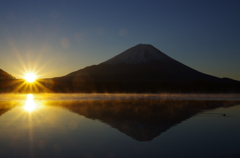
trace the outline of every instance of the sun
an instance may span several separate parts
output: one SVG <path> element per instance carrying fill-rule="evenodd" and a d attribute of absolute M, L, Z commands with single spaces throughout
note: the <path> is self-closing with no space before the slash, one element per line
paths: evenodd
<path fill-rule="evenodd" d="M 37 78 L 36 74 L 34 73 L 28 73 L 26 74 L 25 74 L 24 78 L 27 82 L 31 83 L 35 81 Z"/>

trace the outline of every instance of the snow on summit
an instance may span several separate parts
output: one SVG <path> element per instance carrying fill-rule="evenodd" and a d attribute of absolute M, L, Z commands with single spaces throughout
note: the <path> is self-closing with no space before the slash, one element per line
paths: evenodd
<path fill-rule="evenodd" d="M 147 44 L 139 44 L 129 49 L 114 57 L 102 63 L 105 64 L 139 64 L 154 61 L 159 61 L 168 63 L 169 62 L 173 62 L 173 59 L 169 57 L 151 45 Z"/>

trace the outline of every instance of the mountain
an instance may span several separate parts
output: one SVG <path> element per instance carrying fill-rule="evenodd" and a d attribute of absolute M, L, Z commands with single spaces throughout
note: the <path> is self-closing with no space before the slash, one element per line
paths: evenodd
<path fill-rule="evenodd" d="M 71 73 L 65 76 L 51 79 L 54 82 L 53 91 L 63 91 L 100 92 L 156 92 L 163 91 L 167 92 L 172 91 L 184 92 L 186 91 L 190 92 L 201 91 L 228 91 L 229 86 L 231 90 L 236 89 L 236 87 L 230 84 L 240 83 L 239 82 L 225 78 L 223 79 L 202 73 L 187 66 L 173 59 L 151 45 L 147 44 L 139 44 L 106 61 L 99 64 L 87 67 Z M 235 88 L 231 89 L 231 87 L 235 87 Z"/>
<path fill-rule="evenodd" d="M 8 92 L 12 91 L 12 88 L 13 90 L 16 84 L 15 81 L 15 78 L 11 75 L 1 69 L 0 70 L 0 92 Z"/>
<path fill-rule="evenodd" d="M 0 80 L 5 79 L 14 79 L 14 77 L 1 69 L 0 70 Z"/>
<path fill-rule="evenodd" d="M 65 77 L 77 76 L 83 72 L 93 75 L 105 75 L 104 80 L 114 81 L 118 80 L 123 81 L 150 81 L 173 81 L 177 82 L 182 81 L 203 80 L 208 81 L 219 81 L 219 78 L 204 74 L 193 69 L 173 59 L 160 51 L 151 45 L 143 44 L 139 44 L 108 60 L 96 66 L 89 67 L 69 74 Z M 112 76 L 115 75 L 115 78 Z"/>

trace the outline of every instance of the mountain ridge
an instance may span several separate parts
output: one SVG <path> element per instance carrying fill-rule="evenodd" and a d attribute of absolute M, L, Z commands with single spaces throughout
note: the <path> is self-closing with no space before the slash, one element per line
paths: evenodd
<path fill-rule="evenodd" d="M 8 73 L 1 69 L 0 70 L 0 80 L 3 79 L 15 79 L 15 77 L 14 77 Z"/>

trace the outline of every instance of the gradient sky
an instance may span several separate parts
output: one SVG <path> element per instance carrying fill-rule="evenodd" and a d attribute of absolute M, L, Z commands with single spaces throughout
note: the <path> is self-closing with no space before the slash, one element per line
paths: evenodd
<path fill-rule="evenodd" d="M 21 78 L 25 71 L 37 71 L 40 78 L 64 76 L 69 73 L 91 65 L 98 64 L 140 43 L 145 44 L 151 44 L 155 47 L 174 59 L 199 71 L 219 77 L 227 77 L 240 80 L 240 0 L 0 0 L 0 68 L 18 78 Z"/>

